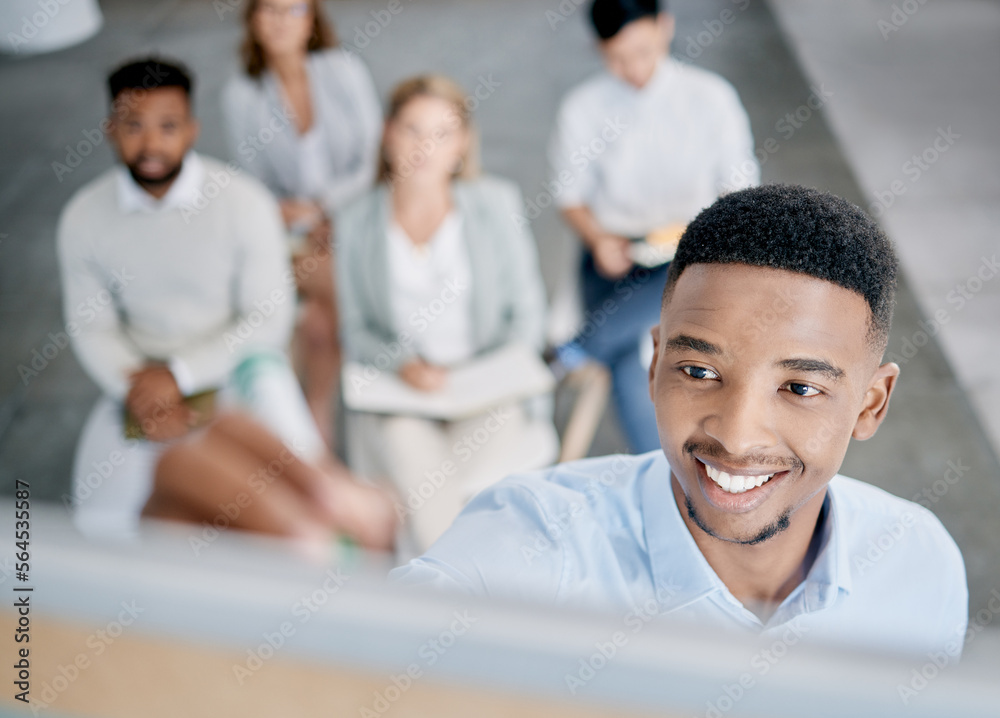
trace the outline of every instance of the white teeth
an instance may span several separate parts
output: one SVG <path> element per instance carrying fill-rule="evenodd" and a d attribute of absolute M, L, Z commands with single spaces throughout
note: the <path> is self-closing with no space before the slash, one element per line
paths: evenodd
<path fill-rule="evenodd" d="M 733 475 L 721 471 L 709 465 L 705 464 L 706 471 L 709 477 L 725 491 L 735 494 L 742 493 L 746 491 L 760 486 L 767 482 L 774 474 L 753 476 Z"/>

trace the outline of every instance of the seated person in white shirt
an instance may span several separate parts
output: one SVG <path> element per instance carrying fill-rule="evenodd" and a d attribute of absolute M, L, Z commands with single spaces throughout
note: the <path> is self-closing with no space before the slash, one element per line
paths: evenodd
<path fill-rule="evenodd" d="M 896 258 L 888 238 L 860 208 L 831 195 L 799 187 L 775 185 L 742 190 L 719 199 L 689 224 L 670 268 L 659 325 L 653 329 L 654 358 L 647 377 L 662 448 L 643 455 L 589 459 L 507 479 L 479 494 L 424 556 L 393 572 L 399 581 L 479 594 L 626 611 L 635 606 L 655 606 L 653 613 L 715 623 L 745 631 L 779 635 L 790 628 L 813 639 L 956 658 L 961 652 L 967 624 L 968 596 L 963 558 L 949 534 L 929 510 L 856 480 L 837 475 L 851 439 L 869 440 L 885 418 L 900 367 L 883 361 L 894 305 Z"/>
<path fill-rule="evenodd" d="M 182 67 L 152 58 L 120 66 L 108 79 L 112 103 L 105 130 L 121 162 L 79 190 L 64 209 L 58 227 L 58 252 L 68 330 L 77 358 L 102 392 L 81 434 L 75 459 L 74 492 L 77 524 L 86 532 L 127 532 L 133 528 L 151 484 L 154 462 L 166 443 L 186 435 L 207 416 L 183 403 L 183 398 L 221 388 L 240 361 L 256 350 L 283 354 L 289 340 L 294 308 L 294 291 L 277 202 L 257 180 L 243 176 L 235 164 L 226 165 L 192 151 L 199 127 L 191 109 L 191 79 Z M 129 413 L 145 439 L 125 440 L 125 412 Z"/>
<path fill-rule="evenodd" d="M 638 267 L 633 260 L 633 241 L 655 233 L 677 232 L 724 191 L 757 184 L 760 173 L 753 156 L 749 121 L 735 90 L 727 81 L 711 72 L 681 64 L 668 56 L 675 25 L 664 4 L 653 0 L 594 0 L 590 15 L 607 69 L 572 89 L 561 105 L 549 150 L 555 201 L 571 229 L 578 235 L 584 247 L 580 279 L 585 314 L 576 343 L 585 353 L 611 369 L 616 412 L 631 451 L 642 452 L 658 447 L 653 408 L 646 393 L 644 351 L 648 352 L 648 328 L 656 323 L 668 266 Z M 736 186 L 731 186 L 734 168 L 744 163 Z"/>

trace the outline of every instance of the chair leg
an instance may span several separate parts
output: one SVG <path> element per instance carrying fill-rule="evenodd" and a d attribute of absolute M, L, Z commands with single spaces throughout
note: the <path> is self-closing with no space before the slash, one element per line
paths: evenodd
<path fill-rule="evenodd" d="M 564 462 L 586 457 L 609 399 L 611 388 L 611 377 L 609 371 L 601 365 L 594 362 L 589 362 L 570 373 L 566 380 L 569 385 L 578 387 L 578 395 L 572 409 L 563 435 L 559 461 Z"/>

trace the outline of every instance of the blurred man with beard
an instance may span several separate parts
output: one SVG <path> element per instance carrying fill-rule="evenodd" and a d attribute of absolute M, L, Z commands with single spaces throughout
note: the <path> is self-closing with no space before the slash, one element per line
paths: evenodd
<path fill-rule="evenodd" d="M 187 402 L 190 396 L 212 397 L 247 353 L 264 350 L 283 355 L 291 330 L 295 303 L 278 204 L 264 187 L 235 168 L 192 151 L 200 128 L 192 113 L 191 78 L 183 68 L 153 57 L 121 66 L 108 79 L 112 105 L 105 128 L 121 162 L 78 191 L 63 211 L 57 232 L 67 334 L 84 369 L 103 391 L 81 435 L 75 460 L 73 497 L 78 525 L 86 532 L 118 531 L 132 527 L 150 489 L 153 466 L 163 447 L 205 420 L 213 401 Z"/>

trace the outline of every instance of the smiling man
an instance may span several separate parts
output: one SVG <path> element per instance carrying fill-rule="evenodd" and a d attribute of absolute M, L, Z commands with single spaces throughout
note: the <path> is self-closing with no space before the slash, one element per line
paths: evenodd
<path fill-rule="evenodd" d="M 867 440 L 884 420 L 900 368 L 881 362 L 893 313 L 896 260 L 889 240 L 859 208 L 834 196 L 802 188 L 776 185 L 738 191 L 719 199 L 688 225 L 667 278 L 649 381 L 662 449 L 639 455 L 590 459 L 509 478 L 477 496 L 429 552 L 393 573 L 400 582 L 623 611 L 655 602 L 656 612 L 758 632 L 781 633 L 791 628 L 815 638 L 898 651 L 959 655 L 967 622 L 967 589 L 962 556 L 948 533 L 930 511 L 861 482 L 837 475 L 851 439 Z"/>
<path fill-rule="evenodd" d="M 103 125 L 120 162 L 78 190 L 62 212 L 57 237 L 67 333 L 82 367 L 102 391 L 78 442 L 74 471 L 75 522 L 86 533 L 126 533 L 134 528 L 152 482 L 154 462 L 168 442 L 188 434 L 205 414 L 190 408 L 185 398 L 220 389 L 244 356 L 255 348 L 283 353 L 293 323 L 294 299 L 278 204 L 263 186 L 231 166 L 193 151 L 200 127 L 192 111 L 192 81 L 184 67 L 153 57 L 121 65 L 107 78 L 112 110 Z"/>

